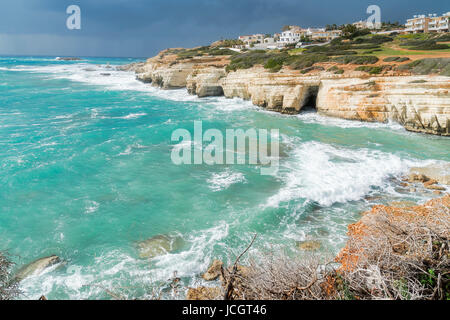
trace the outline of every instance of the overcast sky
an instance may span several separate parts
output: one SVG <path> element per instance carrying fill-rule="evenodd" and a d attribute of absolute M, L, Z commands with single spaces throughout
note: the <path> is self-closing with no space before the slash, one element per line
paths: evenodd
<path fill-rule="evenodd" d="M 367 18 L 366 8 L 373 3 L 381 7 L 382 21 L 399 21 L 403 23 L 414 14 L 442 13 L 450 11 L 450 2 L 446 0 L 369 0 L 210 0 L 1 0 L 0 13 L 0 55 L 98 56 L 149 57 L 168 47 L 189 47 L 208 44 L 220 38 L 235 38 L 241 34 L 278 32 L 283 25 L 320 26 L 327 24 L 344 24 Z M 66 26 L 67 17 L 66 8 L 73 3 L 81 8 L 81 30 L 68 30 Z"/>

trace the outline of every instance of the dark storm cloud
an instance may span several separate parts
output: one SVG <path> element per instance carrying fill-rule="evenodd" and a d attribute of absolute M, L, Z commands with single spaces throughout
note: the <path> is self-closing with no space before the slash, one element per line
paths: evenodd
<path fill-rule="evenodd" d="M 448 11 L 447 1 L 435 1 L 401 0 L 397 1 L 333 0 L 281 0 L 277 1 L 257 0 L 103 0 L 2 0 L 2 9 L 0 13 L 0 53 L 7 54 L 93 55 L 126 56 L 149 56 L 166 47 L 203 45 L 220 38 L 229 38 L 248 33 L 271 33 L 279 31 L 284 24 L 297 24 L 303 26 L 321 26 L 334 23 L 339 24 L 347 23 L 366 18 L 365 10 L 371 3 L 381 6 L 383 20 L 398 21 L 404 22 L 406 18 L 418 13 L 442 13 Z M 65 28 L 67 16 L 65 9 L 72 4 L 80 5 L 82 12 L 82 29 L 69 31 Z"/>

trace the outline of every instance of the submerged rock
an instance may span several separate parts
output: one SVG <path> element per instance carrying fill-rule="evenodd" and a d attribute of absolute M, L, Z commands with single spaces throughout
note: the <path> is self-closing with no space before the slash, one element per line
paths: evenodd
<path fill-rule="evenodd" d="M 61 61 L 78 61 L 82 60 L 81 58 L 73 57 L 57 57 L 56 60 Z"/>
<path fill-rule="evenodd" d="M 446 189 L 446 188 L 441 186 L 435 185 L 429 185 L 425 187 L 427 188 L 426 189 L 432 190 L 445 191 Z"/>
<path fill-rule="evenodd" d="M 142 259 L 149 259 L 171 252 L 175 251 L 181 248 L 183 244 L 182 238 L 178 236 L 164 235 L 158 235 L 151 238 L 137 243 L 137 245 L 139 252 L 139 257 Z"/>
<path fill-rule="evenodd" d="M 41 273 L 46 269 L 56 264 L 61 262 L 61 260 L 58 256 L 54 255 L 46 257 L 42 258 L 41 258 L 31 263 L 24 266 L 17 272 L 16 277 L 15 275 L 16 280 L 21 281 L 28 277 L 32 275 L 36 275 Z"/>
<path fill-rule="evenodd" d="M 202 276 L 203 279 L 207 281 L 211 281 L 217 279 L 221 274 L 221 270 L 223 266 L 223 262 L 219 260 L 214 260 L 210 267 L 208 269 Z"/>
<path fill-rule="evenodd" d="M 414 202 L 412 201 L 408 201 L 406 200 L 404 201 L 394 201 L 389 203 L 389 205 L 394 207 L 403 208 L 412 207 L 418 205 Z"/>
<path fill-rule="evenodd" d="M 313 240 L 309 241 L 304 241 L 298 242 L 298 247 L 302 250 L 310 251 L 319 250 L 321 247 L 321 242 L 316 240 Z"/>

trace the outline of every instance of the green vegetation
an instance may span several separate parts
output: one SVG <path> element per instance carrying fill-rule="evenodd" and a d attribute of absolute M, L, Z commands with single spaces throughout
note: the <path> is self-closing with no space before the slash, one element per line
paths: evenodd
<path fill-rule="evenodd" d="M 410 59 L 406 57 L 401 57 L 396 56 L 392 57 L 388 57 L 382 60 L 385 62 L 402 62 L 409 61 Z"/>
<path fill-rule="evenodd" d="M 435 39 L 438 42 L 449 42 L 450 40 L 450 34 L 449 33 L 442 35 Z"/>
<path fill-rule="evenodd" d="M 353 40 L 352 43 L 357 44 L 364 44 L 362 43 L 369 44 L 375 44 L 379 45 L 387 42 L 391 42 L 395 40 L 392 37 L 383 35 L 370 34 L 365 36 L 359 37 Z"/>
<path fill-rule="evenodd" d="M 401 43 L 400 42 L 400 46 L 410 48 L 408 49 L 415 50 L 441 50 L 450 49 L 450 47 L 446 44 L 439 44 L 433 39 L 422 40 L 416 39 L 412 39 L 414 40 L 408 40 Z"/>
<path fill-rule="evenodd" d="M 290 59 L 289 64 L 290 67 L 296 70 L 302 70 L 300 69 L 308 68 L 312 66 L 316 63 L 329 61 L 329 57 L 325 55 L 321 54 L 302 54 L 304 55 L 296 56 L 291 56 L 295 59 Z"/>
<path fill-rule="evenodd" d="M 353 39 L 357 37 L 366 35 L 371 33 L 369 29 L 359 29 L 355 26 L 351 24 L 347 24 L 341 28 L 342 32 L 342 37 L 345 39 Z"/>
<path fill-rule="evenodd" d="M 277 72 L 282 69 L 283 63 L 283 59 L 279 58 L 271 58 L 265 63 L 264 68 L 268 69 L 272 72 Z"/>
<path fill-rule="evenodd" d="M 344 72 L 344 70 L 337 67 L 337 66 L 333 66 L 331 67 L 326 71 L 331 72 L 333 72 L 335 74 L 343 74 Z"/>
<path fill-rule="evenodd" d="M 360 65 L 368 64 L 372 64 L 377 63 L 379 59 L 377 57 L 368 55 L 367 56 L 349 55 L 350 56 L 346 56 L 334 57 L 332 61 L 344 64 L 350 64 L 348 63 Z"/>
<path fill-rule="evenodd" d="M 236 52 L 226 48 L 222 49 L 216 47 L 205 46 L 191 49 L 169 49 L 166 54 L 175 54 L 179 57 L 176 59 L 180 60 L 189 59 L 200 56 L 222 56 L 235 55 Z"/>
<path fill-rule="evenodd" d="M 361 71 L 366 72 L 370 74 L 380 74 L 384 69 L 384 67 L 382 66 L 360 66 L 356 68 L 355 71 Z"/>
<path fill-rule="evenodd" d="M 218 46 L 227 48 L 232 47 L 236 45 L 244 45 L 244 42 L 240 40 L 236 39 L 227 39 L 219 41 L 216 47 Z"/>
<path fill-rule="evenodd" d="M 450 76 L 450 58 L 430 58 L 426 59 L 417 60 L 408 64 L 402 65 L 397 68 L 400 70 L 410 70 L 414 74 L 424 75 L 433 74 L 438 74 L 446 76 Z"/>
<path fill-rule="evenodd" d="M 376 64 L 382 56 L 384 62 L 404 62 L 410 60 L 406 55 L 431 55 L 450 52 L 450 45 L 439 43 L 449 39 L 448 35 L 429 34 L 385 35 L 370 34 L 363 30 L 355 30 L 353 26 L 343 26 L 344 36 L 333 40 L 328 44 L 311 46 L 299 49 L 295 49 L 291 46 L 281 50 L 268 51 L 260 50 L 254 50 L 237 54 L 219 50 L 216 54 L 222 54 L 231 53 L 231 62 L 227 69 L 229 71 L 250 68 L 257 64 L 262 65 L 271 72 L 277 72 L 283 67 L 289 67 L 307 74 L 315 64 L 325 62 L 334 62 L 342 64 L 354 64 L 362 66 L 359 70 L 373 74 L 378 74 L 386 70 L 389 66 L 376 67 L 367 65 Z M 427 72 L 422 69 L 427 67 L 421 65 L 416 68 L 412 65 L 411 69 L 420 69 L 413 72 Z M 192 49 L 205 53 L 212 54 L 210 50 Z M 446 74 L 446 67 L 441 68 L 439 63 L 439 72 Z M 186 51 L 178 55 L 192 55 L 192 52 Z M 331 71 L 339 74 L 344 72 L 339 69 Z"/>
<path fill-rule="evenodd" d="M 239 69 L 247 69 L 259 64 L 264 65 L 268 69 L 276 70 L 280 66 L 282 67 L 285 61 L 289 58 L 289 54 L 285 52 L 267 52 L 263 50 L 254 50 L 244 53 L 238 54 L 232 57 L 231 62 L 227 67 L 227 71 L 235 71 Z"/>
<path fill-rule="evenodd" d="M 412 84 L 419 83 L 425 83 L 428 81 L 424 80 L 415 80 L 408 82 Z"/>
<path fill-rule="evenodd" d="M 235 71 L 239 69 L 247 69 L 259 64 L 270 70 L 272 72 L 277 72 L 284 66 L 288 66 L 296 70 L 302 70 L 311 67 L 316 63 L 329 61 L 328 56 L 321 54 L 313 54 L 291 55 L 285 51 L 282 52 L 276 51 L 267 52 L 262 50 L 255 50 L 253 51 L 233 56 L 230 63 L 227 67 L 227 71 Z"/>

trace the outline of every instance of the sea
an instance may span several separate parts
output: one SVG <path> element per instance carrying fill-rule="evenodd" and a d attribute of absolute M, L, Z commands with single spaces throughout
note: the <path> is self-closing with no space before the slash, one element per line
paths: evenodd
<path fill-rule="evenodd" d="M 134 73 L 116 70 L 116 66 L 144 60 L 129 58 L 83 58 L 79 61 L 66 61 L 50 57 L 0 57 L 0 250 L 7 250 L 17 269 L 39 258 L 57 254 L 62 262 L 20 282 L 21 299 L 36 299 L 43 295 L 50 299 L 111 299 L 118 296 L 128 299 L 183 299 L 186 287 L 215 284 L 202 280 L 201 275 L 215 258 L 231 264 L 256 235 L 256 240 L 241 263 L 281 253 L 300 259 L 306 253 L 298 247 L 304 241 L 320 242 L 319 254 L 331 258 L 345 245 L 348 225 L 355 222 L 374 205 L 413 201 L 420 204 L 438 195 L 418 189 L 415 193 L 400 183 L 411 168 L 450 162 L 450 138 L 409 132 L 396 123 L 367 123 L 320 116 L 312 108 L 297 115 L 285 115 L 267 111 L 243 100 L 220 97 L 200 98 L 188 94 L 187 89 L 163 90 L 137 81 Z M 202 121 L 203 130 L 252 129 L 279 130 L 280 155 L 278 172 L 262 176 L 259 164 L 175 164 L 170 158 L 178 143 L 171 140 L 173 132 L 179 128 L 194 132 L 194 121 Z M 178 245 L 172 250 L 163 250 L 151 259 L 140 258 L 139 242 L 163 236 L 176 238 Z"/>

